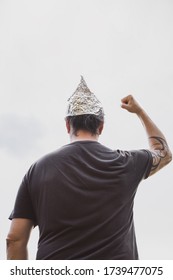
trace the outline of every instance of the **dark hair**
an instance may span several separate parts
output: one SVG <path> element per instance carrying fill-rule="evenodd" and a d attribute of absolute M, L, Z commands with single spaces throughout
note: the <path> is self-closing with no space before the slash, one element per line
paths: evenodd
<path fill-rule="evenodd" d="M 93 114 L 83 114 L 85 115 L 72 116 L 68 116 L 67 119 L 72 127 L 73 129 L 73 134 L 77 135 L 77 132 L 80 130 L 88 131 L 89 132 L 93 135 L 95 135 L 98 133 L 98 129 L 101 123 L 103 122 L 104 118 L 102 117 L 97 116 Z"/>

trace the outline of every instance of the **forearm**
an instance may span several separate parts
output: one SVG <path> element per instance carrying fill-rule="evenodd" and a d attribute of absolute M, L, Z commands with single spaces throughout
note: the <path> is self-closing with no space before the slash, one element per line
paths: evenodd
<path fill-rule="evenodd" d="M 165 137 L 161 131 L 156 125 L 150 118 L 146 112 L 142 109 L 137 113 L 137 114 L 142 123 L 144 127 L 149 140 L 149 145 L 151 149 L 156 149 L 156 146 L 154 145 L 158 145 L 158 149 L 159 147 L 160 149 L 161 145 L 155 138 L 162 138 L 166 143 L 166 139 Z"/>
<path fill-rule="evenodd" d="M 26 245 L 23 244 L 19 241 L 12 241 L 7 239 L 7 260 L 27 260 L 28 258 L 28 251 Z"/>

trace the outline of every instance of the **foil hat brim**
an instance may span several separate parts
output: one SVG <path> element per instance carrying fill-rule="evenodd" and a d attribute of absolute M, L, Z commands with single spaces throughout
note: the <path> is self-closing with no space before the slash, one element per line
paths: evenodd
<path fill-rule="evenodd" d="M 93 114 L 97 116 L 103 117 L 104 115 L 103 107 L 101 103 L 95 95 L 95 94 L 91 92 L 86 83 L 83 77 L 84 76 L 81 76 L 81 80 L 75 91 L 68 100 L 68 104 L 66 116 L 75 116 L 87 114 Z"/>

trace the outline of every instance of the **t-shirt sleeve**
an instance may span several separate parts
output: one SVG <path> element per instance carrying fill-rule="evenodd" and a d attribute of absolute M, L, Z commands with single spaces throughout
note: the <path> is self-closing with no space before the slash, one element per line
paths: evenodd
<path fill-rule="evenodd" d="M 9 219 L 11 220 L 15 218 L 22 218 L 29 219 L 33 220 L 35 227 L 37 224 L 36 217 L 34 211 L 32 202 L 28 188 L 28 186 L 27 175 L 25 175 L 19 188 L 16 198 L 14 208 L 11 214 L 10 213 Z"/>
<path fill-rule="evenodd" d="M 141 150 L 133 151 L 131 152 L 134 158 L 134 165 L 136 173 L 137 174 L 138 174 L 140 180 L 148 178 L 149 175 L 151 170 L 153 160 L 151 152 L 148 150 L 144 150 L 145 149 Z"/>

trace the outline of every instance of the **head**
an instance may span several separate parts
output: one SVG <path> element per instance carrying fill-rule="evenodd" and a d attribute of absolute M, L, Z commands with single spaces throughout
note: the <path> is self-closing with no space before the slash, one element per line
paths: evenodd
<path fill-rule="evenodd" d="M 89 89 L 83 77 L 81 75 L 81 80 L 76 90 L 68 100 L 67 112 L 66 117 L 66 124 L 67 130 L 71 138 L 77 137 L 81 139 L 97 139 L 101 133 L 103 128 L 104 116 L 104 111 L 102 105 L 96 96 Z"/>
<path fill-rule="evenodd" d="M 104 116 L 101 116 L 99 117 L 93 114 L 83 114 L 85 115 L 71 116 L 66 117 L 66 125 L 67 131 L 70 135 L 71 138 L 80 138 L 82 134 L 82 136 L 88 136 L 91 138 L 95 138 L 97 139 L 102 132 L 103 128 L 104 120 Z"/>

